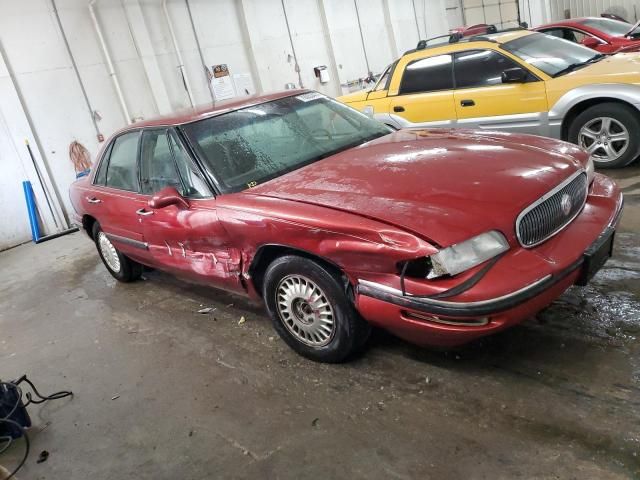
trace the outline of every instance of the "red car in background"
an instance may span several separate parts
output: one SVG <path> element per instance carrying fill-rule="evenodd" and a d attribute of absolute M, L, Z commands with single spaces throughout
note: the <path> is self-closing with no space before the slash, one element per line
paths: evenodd
<path fill-rule="evenodd" d="M 611 18 L 589 17 L 566 20 L 537 27 L 535 30 L 583 45 L 605 54 L 613 54 L 623 52 L 633 52 L 640 51 L 640 21 L 635 25 Z"/>
<path fill-rule="evenodd" d="M 91 174 L 76 181 L 69 190 L 76 218 L 94 242 L 109 273 L 122 283 L 140 278 L 144 264 L 263 302 L 279 335 L 297 352 L 316 361 L 340 362 L 364 346 L 373 324 L 416 344 L 453 346 L 505 329 L 537 313 L 573 284 L 584 285 L 610 256 L 623 196 L 612 180 L 595 172 L 589 154 L 572 144 L 540 137 L 492 132 L 452 130 L 393 130 L 355 110 L 313 91 L 291 90 L 282 93 L 225 102 L 183 114 L 136 123 L 113 135 L 105 145 Z"/>
<path fill-rule="evenodd" d="M 456 28 L 450 29 L 449 34 L 455 34 L 461 37 L 467 37 L 471 36 L 488 34 L 497 32 L 497 28 L 493 25 L 485 24 L 478 24 L 470 26 L 461 26 Z"/>

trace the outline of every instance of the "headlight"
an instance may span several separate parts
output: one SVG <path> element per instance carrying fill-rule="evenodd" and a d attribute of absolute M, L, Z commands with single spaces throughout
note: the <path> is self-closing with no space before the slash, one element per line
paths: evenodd
<path fill-rule="evenodd" d="M 476 266 L 508 250 L 509 246 L 507 241 L 503 235 L 497 231 L 490 231 L 472 238 L 466 241 L 456 244 L 441 250 L 437 253 L 430 256 L 432 268 L 427 278 L 431 279 L 444 275 L 454 275 L 460 273 Z"/>
<path fill-rule="evenodd" d="M 591 157 L 590 155 L 585 168 L 588 180 L 588 184 L 589 186 L 592 182 L 594 178 L 595 172 L 595 168 L 593 159 L 592 155 Z"/>

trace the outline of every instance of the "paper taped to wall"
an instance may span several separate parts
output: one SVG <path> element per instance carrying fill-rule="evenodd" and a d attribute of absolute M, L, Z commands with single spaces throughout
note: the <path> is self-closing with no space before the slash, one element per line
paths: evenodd
<path fill-rule="evenodd" d="M 232 75 L 235 86 L 236 91 L 239 96 L 250 95 L 254 95 L 256 92 L 250 73 L 240 73 L 238 74 L 234 74 Z"/>
<path fill-rule="evenodd" d="M 235 97 L 235 89 L 226 64 L 213 65 L 213 76 L 211 79 L 211 83 L 214 95 L 216 101 L 228 99 Z"/>

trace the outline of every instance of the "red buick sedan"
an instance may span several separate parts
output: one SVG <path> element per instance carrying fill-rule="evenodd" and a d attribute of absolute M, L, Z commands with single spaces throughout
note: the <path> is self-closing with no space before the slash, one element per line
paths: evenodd
<path fill-rule="evenodd" d="M 372 324 L 419 345 L 454 346 L 511 326 L 543 309 L 571 285 L 584 285 L 609 257 L 622 205 L 621 193 L 610 179 L 595 172 L 589 156 L 575 145 L 538 137 L 491 132 L 440 130 L 393 130 L 317 92 L 300 90 L 224 103 L 180 116 L 141 122 L 116 133 L 106 144 L 91 175 L 72 184 L 71 197 L 79 222 L 93 240 L 109 273 L 124 283 L 140 278 L 143 264 L 263 301 L 278 333 L 293 349 L 312 360 L 341 362 L 365 344 Z"/>
<path fill-rule="evenodd" d="M 589 17 L 566 20 L 551 24 L 538 27 L 535 30 L 581 44 L 605 54 L 611 54 L 625 52 L 640 51 L 640 22 L 633 25 L 622 21 L 609 18 Z"/>

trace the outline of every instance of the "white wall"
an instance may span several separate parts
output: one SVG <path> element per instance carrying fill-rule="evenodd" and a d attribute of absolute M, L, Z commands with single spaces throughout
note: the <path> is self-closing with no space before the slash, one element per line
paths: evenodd
<path fill-rule="evenodd" d="M 509 28 L 518 26 L 518 0 L 462 0 L 463 10 L 463 14 L 466 21 L 466 25 L 482 24 L 482 23 L 495 25 L 499 28 Z"/>
<path fill-rule="evenodd" d="M 621 16 L 634 23 L 640 19 L 640 2 L 637 0 L 519 0 L 522 18 L 532 26 L 537 26 L 566 18 L 566 14 L 573 18 L 587 16 L 599 16 L 603 13 L 614 13 Z"/>
<path fill-rule="evenodd" d="M 549 4 L 549 14 L 550 20 L 560 20 L 565 18 L 565 13 L 569 13 L 570 17 L 595 16 L 599 16 L 604 12 L 613 13 L 621 16 L 634 23 L 640 19 L 640 2 L 636 0 L 547 0 Z"/>
<path fill-rule="evenodd" d="M 406 28 L 410 39 L 410 36 L 415 29 L 419 30 L 419 38 L 424 39 L 446 34 L 450 27 L 455 27 L 459 25 L 449 25 L 447 20 L 446 9 L 446 0 L 390 0 L 390 5 L 396 17 L 396 22 L 401 23 L 400 28 Z M 415 42 L 409 42 L 404 45 L 405 49 L 415 48 Z"/>
<path fill-rule="evenodd" d="M 286 83 L 300 84 L 285 19 L 284 4 L 303 86 L 336 96 L 345 90 L 341 85 L 368 75 L 362 39 L 370 70 L 378 74 L 401 53 L 416 46 L 418 39 L 445 33 L 448 28 L 444 0 L 356 0 L 362 28 L 362 37 L 358 26 L 355 0 L 189 0 L 198 37 L 206 66 L 227 63 L 231 73 L 249 73 L 258 92 L 282 90 Z M 68 145 L 74 140 L 81 142 L 94 156 L 101 145 L 55 17 L 51 0 L 0 0 L 0 68 L 0 229 L 0 249 L 29 240 L 30 234 L 21 183 L 25 178 L 32 181 L 43 218 L 45 234 L 56 231 L 53 217 L 49 214 L 24 144 L 29 139 L 54 201 L 55 219 L 60 228 L 64 227 L 71 209 L 67 192 L 76 175 L 68 156 Z M 188 107 L 190 103 L 182 81 L 161 0 L 96 0 L 95 9 L 131 119 L 146 118 Z M 106 137 L 127 124 L 106 66 L 105 58 L 89 14 L 88 0 L 56 0 L 58 11 L 92 109 L 99 112 L 98 130 Z M 167 5 L 196 104 L 211 103 L 211 94 L 184 0 L 168 0 Z M 331 83 L 322 85 L 314 75 L 313 66 L 326 65 L 331 76 Z"/>

